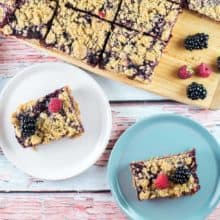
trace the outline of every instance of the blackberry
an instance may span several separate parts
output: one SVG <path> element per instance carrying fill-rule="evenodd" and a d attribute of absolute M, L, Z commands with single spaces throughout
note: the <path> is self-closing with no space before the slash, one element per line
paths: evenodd
<path fill-rule="evenodd" d="M 218 57 L 217 58 L 217 67 L 219 71 L 220 69 L 220 56 Z"/>
<path fill-rule="evenodd" d="M 179 184 L 183 184 L 187 182 L 189 180 L 191 173 L 189 169 L 183 166 L 179 167 L 175 170 L 175 172 L 171 174 L 169 178 L 171 182 L 172 181 L 174 183 Z"/>
<path fill-rule="evenodd" d="M 187 97 L 193 100 L 196 100 L 201 99 L 201 100 L 205 99 L 207 95 L 207 91 L 205 87 L 201 84 L 199 84 L 195 82 L 191 83 L 187 88 L 187 92 L 186 90 L 187 96 Z"/>
<path fill-rule="evenodd" d="M 197 49 L 201 49 L 208 48 L 208 43 L 209 35 L 202 33 L 196 33 L 198 34 L 188 36 L 185 40 L 184 42 L 184 46 L 186 49 L 191 51 Z"/>
<path fill-rule="evenodd" d="M 29 137 L 33 135 L 34 135 L 34 134 L 36 130 L 36 118 L 28 115 L 24 115 L 20 118 L 21 132 L 23 137 Z"/>

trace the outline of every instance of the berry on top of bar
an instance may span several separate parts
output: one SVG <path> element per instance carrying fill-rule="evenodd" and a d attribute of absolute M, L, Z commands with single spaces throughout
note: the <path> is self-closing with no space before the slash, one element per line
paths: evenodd
<path fill-rule="evenodd" d="M 36 146 L 40 144 L 46 144 L 64 137 L 73 137 L 78 136 L 82 134 L 84 130 L 80 120 L 80 114 L 78 105 L 73 98 L 71 92 L 70 88 L 66 86 L 51 93 L 41 98 L 26 103 L 19 106 L 16 112 L 12 113 L 12 123 L 15 129 L 16 138 L 20 144 L 24 147 L 31 147 Z"/>
<path fill-rule="evenodd" d="M 122 0 L 121 8 L 115 22 L 128 28 L 154 36 L 164 41 L 168 41 L 171 35 L 172 29 L 181 10 L 181 5 L 167 0 Z"/>
<path fill-rule="evenodd" d="M 133 162 L 130 165 L 132 177 L 133 184 L 137 192 L 138 200 L 145 200 L 159 198 L 172 197 L 170 198 L 178 197 L 195 194 L 200 188 L 199 179 L 196 173 L 197 168 L 196 155 L 195 149 L 182 153 L 168 156 L 154 158 L 145 161 Z"/>

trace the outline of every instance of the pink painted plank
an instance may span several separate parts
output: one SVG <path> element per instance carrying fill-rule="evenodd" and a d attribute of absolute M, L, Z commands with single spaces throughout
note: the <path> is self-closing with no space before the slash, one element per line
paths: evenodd
<path fill-rule="evenodd" d="M 46 220 L 44 219 L 57 220 L 65 219 L 72 220 L 108 220 L 124 220 L 128 219 L 122 213 L 116 205 L 112 198 L 110 193 L 72 193 L 58 194 L 52 193 L 54 194 L 2 194 L 0 200 L 0 219 L 27 220 Z M 208 220 L 216 220 L 220 219 L 220 205 L 207 219 Z"/>
<path fill-rule="evenodd" d="M 126 219 L 119 209 L 117 207 L 109 193 L 101 194 L 87 194 L 69 193 L 67 194 L 41 194 L 31 195 L 27 194 L 19 195 L 20 194 L 14 195 L 1 195 L 0 202 L 0 219 L 27 220 L 42 220 L 46 219 L 55 220 L 67 219 L 70 220 L 92 220 L 103 219 L 115 220 L 113 219 L 121 220 Z"/>

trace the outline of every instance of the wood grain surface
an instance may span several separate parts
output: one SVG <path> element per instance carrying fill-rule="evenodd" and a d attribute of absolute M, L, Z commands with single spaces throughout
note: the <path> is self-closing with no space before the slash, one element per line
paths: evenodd
<path fill-rule="evenodd" d="M 25 40 L 25 42 L 33 47 L 48 53 L 53 56 L 97 74 L 114 80 L 122 82 L 131 86 L 146 90 L 171 99 L 181 102 L 202 107 L 206 109 L 218 109 L 220 106 L 220 100 L 217 93 L 220 79 L 220 74 L 217 73 L 216 60 L 219 55 L 220 45 L 219 41 L 220 35 L 219 23 L 212 21 L 209 19 L 187 10 L 184 10 L 182 14 L 180 14 L 173 30 L 173 35 L 162 57 L 158 66 L 156 67 L 155 72 L 150 83 L 142 83 L 128 79 L 122 75 L 100 69 L 97 67 L 93 67 L 89 65 L 55 50 L 51 49 L 46 49 L 38 44 L 36 41 L 30 40 Z M 196 67 L 203 62 L 210 65 L 215 73 L 208 78 L 203 78 L 196 76 L 186 80 L 180 80 L 176 75 L 179 67 L 186 64 L 192 67 L 196 70 Z M 210 36 L 209 44 L 209 48 L 207 49 L 195 51 L 187 51 L 183 46 L 183 42 L 186 36 L 196 33 L 206 33 Z M 208 91 L 208 97 L 204 100 L 192 101 L 186 97 L 186 86 L 193 81 L 204 84 Z"/>
<path fill-rule="evenodd" d="M 125 220 L 126 218 L 119 209 L 111 196 L 107 182 L 106 175 L 106 165 L 112 148 L 115 142 L 125 129 L 141 118 L 157 113 L 175 113 L 192 118 L 203 125 L 214 135 L 220 140 L 220 110 L 214 111 L 206 110 L 202 110 L 196 107 L 188 106 L 174 102 L 168 101 L 146 101 L 140 102 L 112 102 L 111 104 L 113 119 L 113 128 L 111 138 L 105 152 L 96 164 L 80 176 L 63 181 L 52 182 L 39 180 L 26 175 L 9 163 L 0 150 L 0 219 L 3 220 L 58 220 L 107 220 Z M 0 39 L 0 82 L 5 81 L 14 75 L 25 67 L 36 63 L 57 61 L 57 59 L 45 55 L 36 50 L 26 46 L 19 41 L 8 39 Z M 219 205 L 209 217 L 208 220 L 220 220 L 220 207 Z"/>

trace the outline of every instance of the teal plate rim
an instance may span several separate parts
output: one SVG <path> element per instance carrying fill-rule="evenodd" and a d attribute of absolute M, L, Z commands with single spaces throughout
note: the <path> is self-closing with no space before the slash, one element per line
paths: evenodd
<path fill-rule="evenodd" d="M 139 219 L 139 216 L 130 208 L 128 203 L 124 199 L 118 183 L 118 178 L 114 178 L 116 174 L 117 168 L 114 162 L 116 160 L 117 162 L 117 155 L 119 154 L 117 145 L 120 145 L 121 139 L 128 133 L 134 129 L 141 123 L 147 122 L 149 120 L 169 117 L 176 118 L 181 120 L 185 120 L 186 122 L 191 123 L 191 124 L 207 134 L 212 140 L 215 144 L 219 146 L 219 148 L 212 149 L 215 151 L 215 155 L 219 160 L 220 162 L 220 144 L 212 134 L 203 126 L 197 122 L 192 119 L 173 113 L 164 113 L 162 114 L 156 114 L 152 116 L 146 117 L 136 121 L 136 123 L 135 123 L 124 131 L 114 145 L 113 149 L 109 158 L 109 160 L 107 168 L 107 177 L 110 188 L 112 194 L 114 199 L 119 207 L 124 213 L 128 217 L 131 219 Z M 206 218 L 216 207 L 220 202 L 220 174 L 219 172 L 218 180 L 219 180 L 216 186 L 217 192 L 218 194 L 216 199 L 215 197 L 215 202 L 210 205 L 205 211 L 203 209 L 203 213 L 198 217 Z M 144 219 L 147 220 L 152 220 L 145 216 Z"/>

